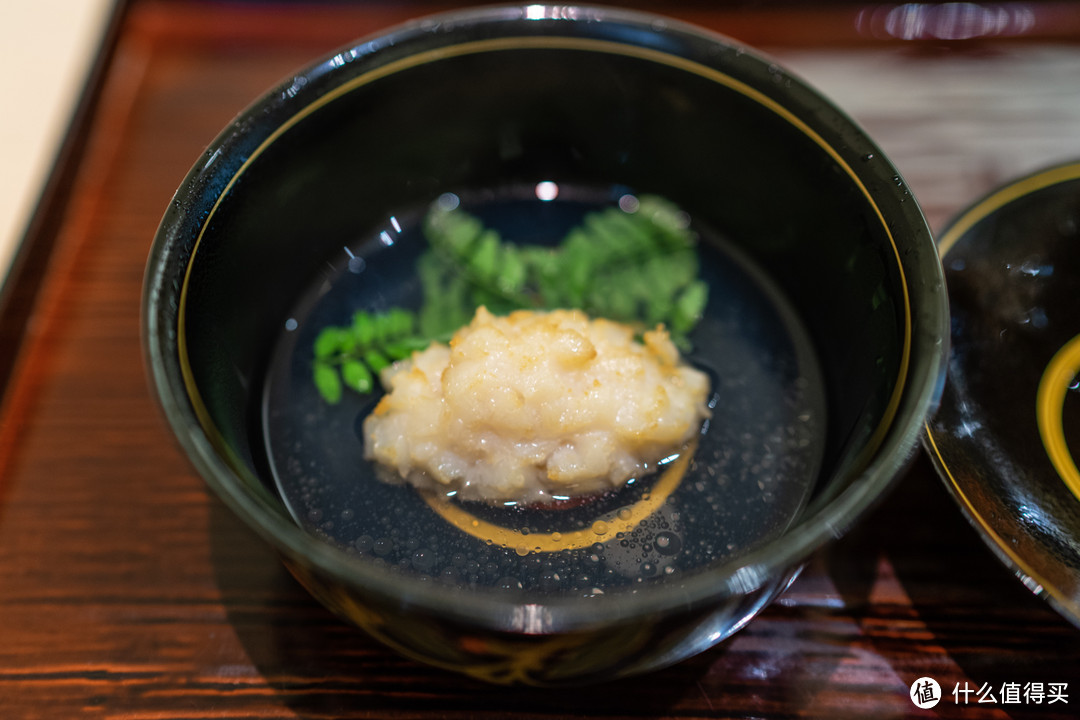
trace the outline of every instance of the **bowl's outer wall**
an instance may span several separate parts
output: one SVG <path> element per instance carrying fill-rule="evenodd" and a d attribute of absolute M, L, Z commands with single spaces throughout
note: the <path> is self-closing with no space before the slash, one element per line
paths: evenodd
<path fill-rule="evenodd" d="M 754 590 L 726 598 L 723 602 L 703 607 L 686 607 L 671 614 L 629 619 L 558 633 L 544 632 L 543 605 L 524 606 L 523 614 L 534 613 L 526 622 L 535 624 L 538 630 L 529 633 L 494 631 L 422 611 L 402 613 L 399 603 L 358 602 L 356 589 L 348 590 L 335 578 L 322 576 L 304 564 L 285 562 L 292 573 L 322 604 L 389 647 L 417 660 L 492 683 L 549 686 L 581 685 L 635 675 L 663 668 L 711 647 L 731 635 L 793 582 L 801 567 L 778 575 Z"/>
<path fill-rule="evenodd" d="M 529 654 L 537 638 L 497 632 L 521 625 L 511 616 L 484 618 L 461 607 L 458 618 L 437 620 L 439 599 L 394 598 L 392 582 L 377 587 L 335 571 L 334 554 L 301 536 L 267 484 L 259 430 L 261 382 L 271 347 L 296 297 L 335 271 L 327 259 L 384 223 L 390 214 L 430 201 L 443 192 L 522 181 L 618 184 L 667 197 L 725 236 L 764 269 L 800 311 L 825 371 L 830 422 L 825 468 L 847 467 L 889 413 L 897 419 L 867 477 L 838 473 L 818 498 L 848 497 L 838 512 L 802 533 L 808 541 L 785 551 L 769 577 L 746 588 L 719 580 L 708 601 L 697 597 L 646 623 L 638 619 L 609 630 L 623 640 L 609 646 L 597 630 L 583 630 L 598 647 L 638 647 L 623 634 L 639 627 L 651 650 L 634 655 L 588 652 L 572 671 L 574 678 L 599 679 L 667 664 L 723 638 L 773 597 L 814 547 L 839 532 L 883 490 L 914 449 L 923 416 L 939 390 L 947 316 L 937 255 L 922 215 L 879 150 L 842 114 L 783 70 L 739 47 L 617 12 L 604 22 L 479 22 L 417 24 L 388 40 L 360 44 L 301 73 L 251 107 L 213 143 L 185 181 L 166 214 L 150 257 L 145 302 L 148 357 L 167 414 L 194 463 L 227 502 L 285 555 L 293 571 L 327 604 L 409 654 L 443 665 L 468 666 L 460 639 L 470 627 L 491 642 Z M 583 36 L 690 59 L 708 72 L 689 72 L 677 63 L 656 63 L 639 53 L 613 54 L 581 49 L 507 49 L 428 61 L 372 80 L 309 113 L 278 136 L 274 131 L 336 87 L 447 42 L 482 40 L 503 34 Z M 445 623 L 438 649 L 404 628 Z M 545 664 L 532 670 L 532 680 L 571 681 L 566 671 Z M 907 385 L 898 405 L 891 405 L 898 378 Z M 478 668 L 487 657 L 480 651 L 471 657 Z"/>

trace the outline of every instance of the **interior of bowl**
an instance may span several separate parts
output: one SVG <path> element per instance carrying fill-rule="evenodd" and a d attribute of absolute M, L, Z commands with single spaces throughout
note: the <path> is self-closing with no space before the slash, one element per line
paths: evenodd
<path fill-rule="evenodd" d="M 780 564 L 797 561 L 869 504 L 909 453 L 939 377 L 943 309 L 936 257 L 923 218 L 886 159 L 843 114 L 783 70 L 737 45 L 628 13 L 523 19 L 523 11 L 506 9 L 409 26 L 388 39 L 358 44 L 319 63 L 260 100 L 219 137 L 189 176 L 163 222 L 151 261 L 147 297 L 150 356 L 171 420 L 196 453 L 217 458 L 203 467 L 213 484 L 272 536 L 311 519 L 313 536 L 323 534 L 326 513 L 282 500 L 281 475 L 289 460 L 276 456 L 268 423 L 276 358 L 287 352 L 305 352 L 319 322 L 343 322 L 360 302 L 375 308 L 405 301 L 414 293 L 416 248 L 408 244 L 408 229 L 431 203 L 450 194 L 468 206 L 512 199 L 491 212 L 492 221 L 544 182 L 588 206 L 648 195 L 661 196 L 684 210 L 703 238 L 702 251 L 724 259 L 709 276 L 717 312 L 694 330 L 691 360 L 710 366 L 715 386 L 712 434 L 729 407 L 764 408 L 769 402 L 724 382 L 760 365 L 773 375 L 776 408 L 811 416 L 815 425 L 789 445 L 797 466 L 762 470 L 760 457 L 739 476 L 760 491 L 800 495 L 779 518 L 708 548 L 701 570 L 760 553 Z M 352 419 L 371 407 L 361 403 L 332 417 L 334 444 L 358 442 Z M 506 221 L 503 236 L 537 234 L 550 205 L 537 201 L 522 212 L 537 222 Z M 711 450 L 719 458 L 733 441 L 746 453 L 763 445 L 750 424 Z M 804 491 L 760 484 L 788 473 L 811 478 Z M 378 538 L 360 529 L 340 546 L 363 553 Z M 719 340 L 735 324 L 743 336 L 737 354 Z M 776 550 L 793 531 L 800 547 Z M 706 478 L 713 455 L 694 460 Z M 796 432 L 780 421 L 761 432 Z"/>

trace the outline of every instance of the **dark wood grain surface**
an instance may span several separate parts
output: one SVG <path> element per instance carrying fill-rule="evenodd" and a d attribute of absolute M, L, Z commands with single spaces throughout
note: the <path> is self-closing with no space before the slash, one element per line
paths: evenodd
<path fill-rule="evenodd" d="M 354 38 L 434 8 L 417 4 L 302 4 L 130 2 L 65 182 L 29 241 L 49 248 L 48 256 L 12 279 L 21 289 L 0 320 L 27 319 L 2 351 L 12 368 L 3 399 L 0 433 L 0 719 L 125 718 L 734 718 L 1080 717 L 1080 634 L 994 560 L 921 455 L 868 520 L 814 558 L 796 584 L 760 617 L 723 645 L 678 666 L 635 680 L 570 691 L 494 688 L 402 659 L 336 619 L 309 598 L 269 551 L 210 494 L 174 444 L 151 397 L 139 350 L 139 306 L 143 267 L 158 220 L 191 162 L 237 111 L 292 70 Z M 694 4 L 658 8 L 761 45 L 833 96 L 872 132 L 899 166 L 936 227 L 992 185 L 1039 165 L 1080 155 L 1080 51 L 1069 39 L 1080 18 L 1061 3 L 1045 6 L 1057 22 L 1031 26 L 1017 41 L 911 42 L 868 34 L 860 7 L 743 9 Z M 999 688 L 1006 683 L 1066 683 L 1067 701 L 1004 703 Z M 937 679 L 947 696 L 933 711 L 919 711 L 908 698 L 909 685 L 923 675 Z M 953 698 L 952 688 L 993 688 L 995 703 Z"/>

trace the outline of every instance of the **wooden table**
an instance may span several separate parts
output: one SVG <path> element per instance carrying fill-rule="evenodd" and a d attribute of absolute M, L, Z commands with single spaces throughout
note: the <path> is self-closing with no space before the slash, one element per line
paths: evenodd
<path fill-rule="evenodd" d="M 1080 716 L 1080 633 L 1016 580 L 990 553 L 953 503 L 925 458 L 920 456 L 892 494 L 854 531 L 814 557 L 799 581 L 776 603 L 728 642 L 690 661 L 643 678 L 575 691 L 495 688 L 404 660 L 333 617 L 308 597 L 268 550 L 209 493 L 175 445 L 151 397 L 141 362 L 138 325 L 143 266 L 156 225 L 174 189 L 209 139 L 246 103 L 294 69 L 352 39 L 435 8 L 429 4 L 186 3 L 146 0 L 122 6 L 99 74 L 0 306 L 0 379 L 6 380 L 0 427 L 0 716 L 3 720 L 87 718 L 839 718 Z M 1065 4 L 996 6 L 1012 25 L 992 26 L 989 40 L 941 40 L 946 20 L 914 22 L 930 6 L 907 6 L 907 26 L 895 6 L 789 9 L 757 2 L 752 9 L 696 4 L 663 9 L 763 47 L 833 97 L 870 131 L 900 168 L 935 228 L 995 183 L 1080 153 L 1080 12 Z M 1000 688 L 1008 683 L 1065 683 L 1066 701 L 1005 703 Z M 935 677 L 946 696 L 934 710 L 918 710 L 907 695 L 913 680 Z M 992 688 L 995 702 L 977 702 L 982 687 Z"/>

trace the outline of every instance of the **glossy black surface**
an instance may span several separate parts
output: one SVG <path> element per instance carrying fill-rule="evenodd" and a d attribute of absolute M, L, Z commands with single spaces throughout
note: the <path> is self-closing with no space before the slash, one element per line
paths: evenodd
<path fill-rule="evenodd" d="M 813 346 L 796 313 L 762 273 L 690 221 L 700 273 L 710 290 L 703 316 L 689 336 L 682 359 L 710 377 L 710 417 L 694 440 L 693 460 L 670 490 L 664 481 L 675 455 L 662 466 L 598 497 L 553 508 L 471 502 L 453 504 L 463 515 L 500 531 L 462 531 L 466 518 L 454 523 L 435 517 L 429 502 L 409 485 L 387 482 L 376 464 L 364 458 L 363 425 L 382 395 L 351 393 L 332 406 L 319 395 L 312 381 L 312 347 L 319 332 L 329 325 L 348 323 L 358 308 L 421 305 L 416 259 L 428 246 L 421 230 L 422 213 L 399 213 L 385 236 L 371 237 L 341 255 L 350 259 L 330 283 L 320 282 L 293 310 L 287 331 L 281 333 L 265 383 L 264 426 L 266 452 L 278 491 L 301 527 L 341 548 L 451 586 L 523 588 L 537 595 L 577 595 L 634 591 L 724 563 L 780 535 L 801 510 L 817 482 L 826 420 L 821 376 Z M 469 211 L 510 242 L 552 242 L 622 196 L 620 186 L 596 196 L 561 184 L 556 200 L 540 201 L 532 184 L 507 197 L 469 206 Z M 597 524 L 622 523 L 632 516 L 643 516 L 620 540 L 589 530 Z M 631 510 L 662 495 L 663 505 L 649 512 Z M 584 539 L 569 541 L 584 529 Z"/>
<path fill-rule="evenodd" d="M 930 425 L 927 445 L 949 489 L 996 554 L 1034 591 L 1044 597 L 1074 623 L 1080 624 L 1080 503 L 1051 462 L 1037 419 L 1039 385 L 1051 361 L 1080 331 L 1080 164 L 1051 168 L 1017 180 L 987 196 L 959 216 L 941 236 L 952 317 L 952 348 L 941 408 Z M 1059 419 L 1068 451 L 1074 458 L 1080 456 L 1080 395 L 1076 377 L 1066 379 Z"/>

